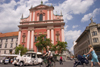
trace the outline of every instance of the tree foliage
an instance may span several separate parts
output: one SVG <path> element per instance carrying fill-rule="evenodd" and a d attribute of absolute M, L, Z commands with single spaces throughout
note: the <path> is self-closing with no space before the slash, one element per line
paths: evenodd
<path fill-rule="evenodd" d="M 52 46 L 51 40 L 45 37 L 47 36 L 44 35 L 40 35 L 37 39 L 37 43 L 35 44 L 37 48 L 45 49 L 47 52 L 47 46 L 51 46 L 50 47 Z"/>
<path fill-rule="evenodd" d="M 19 49 L 21 52 L 21 54 L 20 52 L 21 56 L 27 52 L 28 51 L 27 48 L 26 48 L 20 44 L 20 45 L 15 48 L 15 54 L 19 54 Z"/>
<path fill-rule="evenodd" d="M 58 41 L 57 44 L 52 46 L 51 50 L 54 51 L 58 51 L 58 54 L 64 52 L 62 51 L 66 50 L 67 44 L 67 42 L 62 42 Z"/>

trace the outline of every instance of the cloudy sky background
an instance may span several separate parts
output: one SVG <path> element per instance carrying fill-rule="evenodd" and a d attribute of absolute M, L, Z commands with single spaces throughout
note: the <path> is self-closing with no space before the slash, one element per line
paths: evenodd
<path fill-rule="evenodd" d="M 52 4 L 54 7 L 54 14 L 59 14 L 57 15 L 61 14 L 61 10 L 62 11 L 63 17 L 65 24 L 65 33 L 64 31 L 65 35 L 65 40 L 68 44 L 68 47 L 67 48 L 71 51 L 73 51 L 73 42 L 79 37 L 81 33 L 85 30 L 86 26 L 88 26 L 90 22 L 90 18 L 93 17 L 93 21 L 97 23 L 100 23 L 100 0 L 42 0 L 43 2 L 43 4 L 50 6 Z M 24 18 L 28 16 L 29 16 L 29 10 L 32 5 L 34 7 L 40 4 L 41 2 L 41 0 L 0 0 L 0 32 L 2 33 L 11 32 L 18 31 L 18 27 L 22 13 Z"/>

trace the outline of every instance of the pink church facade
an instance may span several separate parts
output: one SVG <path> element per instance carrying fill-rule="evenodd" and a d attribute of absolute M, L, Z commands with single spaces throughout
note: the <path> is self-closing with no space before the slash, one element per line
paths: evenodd
<path fill-rule="evenodd" d="M 37 37 L 41 35 L 42 34 L 46 35 L 46 38 L 50 38 L 52 41 L 52 42 L 54 45 L 57 44 L 57 41 L 61 41 L 63 42 L 65 41 L 64 36 L 64 28 L 65 22 L 64 24 L 63 16 L 61 15 L 54 15 L 53 13 L 54 7 L 52 5 L 50 6 L 45 5 L 41 3 L 41 4 L 35 7 L 32 7 L 29 9 L 30 13 L 28 17 L 27 18 L 23 18 L 23 15 L 20 21 L 20 25 L 18 26 L 19 28 L 18 40 L 18 44 L 22 44 L 24 46 L 29 50 L 34 50 L 34 52 L 37 52 L 38 49 L 36 47 L 36 45 L 35 47 Z"/>

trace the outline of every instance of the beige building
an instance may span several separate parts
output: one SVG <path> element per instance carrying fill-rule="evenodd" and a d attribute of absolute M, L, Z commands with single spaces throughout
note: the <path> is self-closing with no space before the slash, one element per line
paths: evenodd
<path fill-rule="evenodd" d="M 0 54 L 7 54 L 14 53 L 15 52 L 15 48 L 18 44 L 18 32 L 9 32 L 7 33 L 0 33 Z"/>
<path fill-rule="evenodd" d="M 93 45 L 94 49 L 96 52 L 100 60 L 100 24 L 96 24 L 95 21 L 94 23 L 91 17 L 90 21 L 91 19 L 91 24 L 90 22 L 89 26 L 87 26 L 83 33 L 82 33 L 76 41 L 77 42 L 74 46 L 74 54 L 75 56 L 79 54 L 80 55 L 87 53 L 89 50 L 88 45 L 91 45 L 89 44 Z"/>
<path fill-rule="evenodd" d="M 70 59 L 73 55 L 67 48 L 65 51 L 64 50 L 62 54 L 60 54 L 58 55 L 62 55 L 63 61 L 65 61 L 70 60 Z M 58 56 L 57 59 L 58 61 L 60 58 L 60 56 Z"/>

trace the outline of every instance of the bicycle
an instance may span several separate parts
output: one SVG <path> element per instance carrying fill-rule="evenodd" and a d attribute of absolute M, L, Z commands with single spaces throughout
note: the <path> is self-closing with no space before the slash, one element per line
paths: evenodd
<path fill-rule="evenodd" d="M 55 67 L 55 61 L 51 60 L 51 58 L 46 57 L 42 57 L 43 61 L 43 62 L 39 64 L 39 67 Z M 48 60 L 49 58 L 49 62 L 48 64 Z"/>

